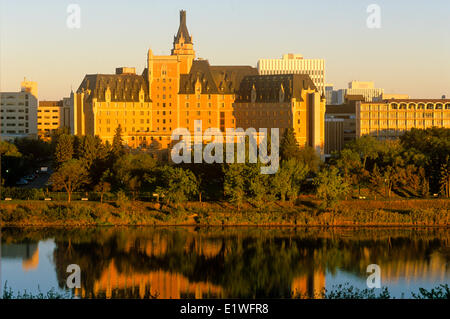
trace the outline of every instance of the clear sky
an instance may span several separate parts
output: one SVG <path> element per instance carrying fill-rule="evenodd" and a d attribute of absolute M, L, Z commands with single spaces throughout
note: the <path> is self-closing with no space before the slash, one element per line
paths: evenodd
<path fill-rule="evenodd" d="M 85 74 L 100 73 L 114 73 L 115 68 L 121 66 L 136 66 L 138 74 L 145 68 L 147 49 L 151 48 L 155 54 L 169 54 L 179 21 L 179 10 L 187 9 L 187 22 L 198 57 L 205 58 L 215 65 L 256 65 L 259 58 L 280 58 L 283 53 L 300 53 L 306 58 L 324 58 L 326 62 L 326 81 L 334 84 L 336 88 L 345 88 L 350 80 L 374 81 L 376 87 L 384 88 L 386 93 L 406 93 L 412 97 L 439 98 L 444 94 L 450 97 L 450 0 L 406 0 L 269 0 L 194 0 L 188 1 L 164 0 L 89 0 L 0 0 L 0 91 L 17 91 L 23 78 L 38 82 L 40 99 L 59 99 L 69 95 L 71 87 L 76 91 Z M 69 29 L 66 24 L 67 5 L 77 3 L 81 9 L 81 29 Z M 373 2 L 381 7 L 381 29 L 369 29 L 365 23 L 369 14 L 365 10 Z"/>

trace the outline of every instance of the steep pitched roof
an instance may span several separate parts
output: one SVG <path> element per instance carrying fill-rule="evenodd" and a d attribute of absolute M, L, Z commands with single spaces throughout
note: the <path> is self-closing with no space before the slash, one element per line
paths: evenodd
<path fill-rule="evenodd" d="M 238 91 L 241 80 L 248 75 L 253 75 L 257 74 L 257 69 L 249 66 L 211 66 L 207 60 L 195 60 L 193 63 L 189 74 L 182 74 L 180 78 L 180 83 L 179 94 L 195 94 L 195 84 L 199 81 L 202 89 L 201 94 L 234 94 Z"/>
<path fill-rule="evenodd" d="M 244 77 L 240 84 L 239 91 L 235 102 L 242 102 L 246 103 L 251 102 L 251 98 L 253 87 L 255 88 L 256 94 L 256 102 L 279 102 L 280 91 L 282 87 L 284 91 L 284 101 L 288 101 L 294 98 L 301 100 L 301 91 L 305 89 L 314 89 L 317 93 L 317 89 L 309 76 L 305 74 L 284 74 L 280 75 L 253 75 Z"/>
<path fill-rule="evenodd" d="M 183 37 L 186 44 L 192 44 L 192 39 L 190 35 L 189 34 L 186 23 L 186 12 L 185 10 L 181 10 L 180 13 L 180 23 L 179 28 L 177 34 L 174 38 L 174 44 L 179 42 L 180 38 Z"/>
<path fill-rule="evenodd" d="M 144 101 L 148 102 L 151 101 L 148 92 L 148 85 L 146 79 L 142 76 L 134 74 L 87 74 L 77 90 L 77 93 L 86 92 L 88 101 L 95 98 L 99 101 L 105 101 L 105 93 L 107 88 L 109 88 L 111 92 L 111 101 L 124 102 L 139 102 L 139 92 L 142 88 L 144 92 Z"/>

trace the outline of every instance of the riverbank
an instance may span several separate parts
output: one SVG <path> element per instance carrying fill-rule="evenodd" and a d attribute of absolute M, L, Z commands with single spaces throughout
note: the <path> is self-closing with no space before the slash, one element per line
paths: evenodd
<path fill-rule="evenodd" d="M 0 225 L 5 226 L 90 226 L 109 225 L 113 226 L 126 225 L 173 225 L 246 226 L 428 226 L 449 227 L 450 199 L 408 200 L 352 200 L 339 202 L 334 210 L 320 208 L 320 202 L 312 198 L 302 198 L 294 205 L 280 202 L 268 204 L 260 209 L 246 204 L 239 208 L 227 203 L 217 202 L 207 203 L 191 202 L 176 206 L 163 205 L 155 203 L 132 201 L 118 205 L 114 203 L 84 202 L 71 202 L 13 201 L 0 203 Z"/>

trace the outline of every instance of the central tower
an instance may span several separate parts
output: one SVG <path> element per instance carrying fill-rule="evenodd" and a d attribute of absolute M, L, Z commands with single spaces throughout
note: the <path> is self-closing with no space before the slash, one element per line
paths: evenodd
<path fill-rule="evenodd" d="M 171 55 L 179 56 L 179 60 L 185 62 L 184 64 L 187 68 L 179 71 L 182 73 L 189 73 L 190 69 L 195 58 L 195 52 L 193 48 L 193 44 L 192 37 L 189 33 L 186 22 L 186 11 L 181 9 L 180 14 L 180 22 L 177 34 L 174 37 L 173 47 L 171 51 Z"/>
<path fill-rule="evenodd" d="M 180 14 L 180 21 L 179 28 L 177 33 L 174 37 L 173 48 L 171 51 L 171 55 L 190 55 L 194 56 L 195 54 L 193 49 L 193 45 L 192 36 L 190 36 L 186 23 L 186 11 L 181 9 Z"/>

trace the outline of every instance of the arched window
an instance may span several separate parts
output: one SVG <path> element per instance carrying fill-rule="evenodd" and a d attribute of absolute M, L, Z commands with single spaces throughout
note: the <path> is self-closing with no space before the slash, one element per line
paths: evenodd
<path fill-rule="evenodd" d="M 443 104 L 439 103 L 437 103 L 435 109 L 437 109 L 442 110 L 443 108 Z"/>
<path fill-rule="evenodd" d="M 410 109 L 415 109 L 416 105 L 414 103 L 410 103 L 408 107 Z"/>
<path fill-rule="evenodd" d="M 398 107 L 399 106 L 395 103 L 392 103 L 391 106 L 392 109 L 397 109 Z"/>
<path fill-rule="evenodd" d="M 406 109 L 406 103 L 401 103 L 399 107 L 399 109 Z"/>
<path fill-rule="evenodd" d="M 450 103 L 448 103 L 445 105 L 445 109 L 450 110 Z"/>
<path fill-rule="evenodd" d="M 427 105 L 427 109 L 432 109 L 430 110 L 434 109 L 434 105 L 432 103 L 428 103 Z"/>
<path fill-rule="evenodd" d="M 426 106 L 422 103 L 419 103 L 417 107 L 417 109 L 424 109 L 425 107 Z"/>

